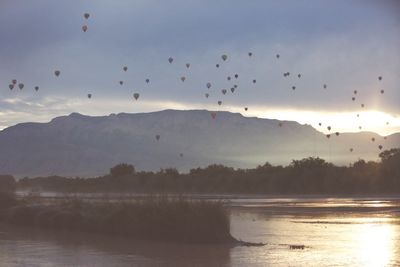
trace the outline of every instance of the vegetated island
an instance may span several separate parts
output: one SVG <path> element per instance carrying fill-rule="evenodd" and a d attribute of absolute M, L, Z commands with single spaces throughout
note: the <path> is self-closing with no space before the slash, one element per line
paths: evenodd
<path fill-rule="evenodd" d="M 74 231 L 122 236 L 139 240 L 188 243 L 204 243 L 252 246 L 260 246 L 265 244 L 245 242 L 231 237 L 230 230 L 229 214 L 221 202 L 217 202 L 166 197 L 152 197 L 132 202 L 87 202 L 76 199 L 64 200 L 58 203 L 36 204 L 24 199 L 17 200 L 11 192 L 0 192 L 0 223 L 17 226 L 30 227 L 60 231 Z"/>

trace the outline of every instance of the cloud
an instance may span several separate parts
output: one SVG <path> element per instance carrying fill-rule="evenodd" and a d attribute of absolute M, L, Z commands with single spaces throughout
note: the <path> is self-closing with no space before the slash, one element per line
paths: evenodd
<path fill-rule="evenodd" d="M 253 115 L 262 116 L 262 110 L 294 110 L 321 114 L 362 112 L 361 103 L 366 104 L 366 109 L 396 116 L 400 115 L 400 93 L 398 89 L 400 68 L 399 47 L 400 37 L 398 16 L 394 11 L 398 6 L 395 1 L 334 1 L 330 2 L 312 1 L 176 1 L 59 1 L 41 0 L 37 1 L 2 1 L 0 11 L 0 34 L 2 38 L 0 45 L 0 79 L 2 87 L 0 98 L 9 100 L 0 102 L 0 111 L 10 114 L 6 120 L 4 116 L 0 125 L 7 126 L 23 121 L 38 120 L 77 111 L 98 115 L 113 112 L 131 112 L 161 109 L 169 107 L 220 109 L 216 101 L 223 100 L 222 109 L 242 110 L 245 105 L 260 112 Z M 25 83 L 24 91 L 6 89 L 12 78 Z M 141 93 L 138 110 L 129 100 L 135 91 Z M 81 15 L 89 11 L 92 17 L 86 22 Z M 85 22 L 90 29 L 84 34 L 80 29 Z M 358 91 L 356 102 L 350 101 L 354 90 Z M 229 91 L 234 83 L 239 86 L 233 95 Z M 53 74 L 55 69 L 61 69 L 61 75 L 57 79 Z M 220 56 L 228 53 L 229 59 L 223 63 Z M 169 55 L 175 58 L 173 65 L 167 62 Z M 93 98 L 89 105 L 86 96 L 93 93 Z M 209 91 L 204 84 L 208 82 L 214 84 Z M 223 96 L 220 89 L 227 89 L 229 94 Z M 130 67 L 126 74 L 122 70 L 123 65 Z M 37 94 L 32 88 L 37 85 L 41 87 Z M 282 74 L 288 71 L 292 74 L 285 79 Z M 184 75 L 188 78 L 183 83 L 178 79 Z M 250 58 L 246 55 L 249 50 L 255 54 Z M 376 80 L 379 75 L 383 76 L 383 82 Z M 187 62 L 191 63 L 190 69 L 184 68 Z M 239 73 L 239 79 L 232 78 L 235 73 Z M 118 84 L 119 80 L 125 81 L 123 87 Z M 323 83 L 328 85 L 327 91 L 322 88 Z M 279 60 L 274 57 L 278 52 L 281 56 Z M 218 63 L 222 65 L 218 70 L 214 65 Z M 227 81 L 227 75 L 232 77 L 231 82 Z M 209 98 L 203 97 L 206 92 L 210 94 Z M 385 95 L 378 93 L 384 88 Z M 146 77 L 152 81 L 145 83 Z M 297 79 L 298 72 L 303 76 Z"/>

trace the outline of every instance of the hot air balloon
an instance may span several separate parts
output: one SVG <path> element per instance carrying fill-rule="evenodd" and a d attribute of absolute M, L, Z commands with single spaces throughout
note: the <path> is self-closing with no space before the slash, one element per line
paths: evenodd
<path fill-rule="evenodd" d="M 384 90 L 380 90 L 380 93 L 383 94 L 384 94 Z"/>
<path fill-rule="evenodd" d="M 208 89 L 211 88 L 211 83 L 209 81 L 206 85 L 206 86 Z"/>
<path fill-rule="evenodd" d="M 256 82 L 256 80 L 254 78 L 252 82 L 255 84 Z"/>
<path fill-rule="evenodd" d="M 326 128 L 330 131 L 331 130 L 331 126 L 329 126 Z"/>
<path fill-rule="evenodd" d="M 15 79 L 13 79 L 12 82 L 12 84 L 16 85 L 17 84 L 17 80 Z"/>
<path fill-rule="evenodd" d="M 301 74 L 298 74 L 298 78 L 301 78 Z"/>
<path fill-rule="evenodd" d="M 151 82 L 149 81 L 151 80 L 147 78 L 145 81 L 147 83 Z"/>
<path fill-rule="evenodd" d="M 140 95 L 139 93 L 134 93 L 133 95 L 136 101 L 137 99 L 138 101 L 138 99 Z"/>
<path fill-rule="evenodd" d="M 361 107 L 364 108 L 366 106 L 363 104 L 361 104 Z"/>
<path fill-rule="evenodd" d="M 216 64 L 216 68 L 219 68 L 219 64 Z"/>
<path fill-rule="evenodd" d="M 248 52 L 248 56 L 251 57 L 252 56 L 252 52 Z"/>
<path fill-rule="evenodd" d="M 211 117 L 214 119 L 215 119 L 217 114 L 215 113 L 217 112 L 210 112 Z"/>
<path fill-rule="evenodd" d="M 209 94 L 207 93 L 205 93 L 205 97 L 208 98 L 209 96 Z"/>
<path fill-rule="evenodd" d="M 34 88 L 36 92 L 37 91 L 39 90 L 39 86 L 35 86 Z"/>
<path fill-rule="evenodd" d="M 360 117 L 359 113 L 358 115 L 357 113 L 357 117 Z"/>
<path fill-rule="evenodd" d="M 322 123 L 318 123 L 320 127 L 321 125 L 322 127 Z"/>
<path fill-rule="evenodd" d="M 220 57 L 224 60 L 222 61 L 226 61 L 228 57 L 228 56 L 224 54 L 225 55 L 223 55 Z"/>
<path fill-rule="evenodd" d="M 88 30 L 88 26 L 87 25 L 83 25 L 82 27 L 82 31 L 85 32 Z"/>
<path fill-rule="evenodd" d="M 384 146 L 380 145 L 378 146 L 379 150 L 382 150 L 383 147 Z"/>
<path fill-rule="evenodd" d="M 172 63 L 174 59 L 171 57 L 170 58 L 169 56 L 168 61 L 170 64 Z"/>
<path fill-rule="evenodd" d="M 248 109 L 248 107 L 245 107 L 244 110 L 247 111 Z"/>
<path fill-rule="evenodd" d="M 349 152 L 353 152 L 353 148 L 348 149 L 351 151 Z"/>
<path fill-rule="evenodd" d="M 233 87 L 236 89 L 238 87 L 235 83 Z"/>
<path fill-rule="evenodd" d="M 338 136 L 341 134 L 338 132 L 336 132 L 335 135 Z"/>
<path fill-rule="evenodd" d="M 230 75 L 229 77 L 228 75 L 227 80 L 230 81 L 231 79 Z"/>
<path fill-rule="evenodd" d="M 278 54 L 276 54 L 276 58 L 280 59 L 278 58 L 280 58 L 280 55 Z"/>
<path fill-rule="evenodd" d="M 235 89 L 233 86 L 231 89 L 230 89 L 233 94 L 235 90 Z"/>
<path fill-rule="evenodd" d="M 84 13 L 84 17 L 85 19 L 89 19 L 90 15 L 89 13 Z"/>
<path fill-rule="evenodd" d="M 160 135 L 157 134 L 155 137 L 158 142 L 160 138 Z"/>
<path fill-rule="evenodd" d="M 221 105 L 222 103 L 222 101 L 218 101 L 218 105 Z"/>
<path fill-rule="evenodd" d="M 296 88 L 296 86 L 292 86 L 292 90 L 295 90 Z"/>
<path fill-rule="evenodd" d="M 19 83 L 18 86 L 21 91 L 24 87 L 24 84 L 23 83 Z"/>
<path fill-rule="evenodd" d="M 357 90 L 354 90 L 354 94 L 357 94 Z"/>
<path fill-rule="evenodd" d="M 227 91 L 226 89 L 222 89 L 221 92 L 225 95 Z"/>
<path fill-rule="evenodd" d="M 127 65 L 126 67 L 125 65 L 123 68 L 123 72 L 124 70 L 126 72 L 128 69 Z"/>
<path fill-rule="evenodd" d="M 190 67 L 190 63 L 186 63 L 186 68 L 189 68 Z"/>
<path fill-rule="evenodd" d="M 379 76 L 378 79 L 380 82 L 382 80 L 382 76 Z"/>
<path fill-rule="evenodd" d="M 180 153 L 179 156 L 182 157 L 183 157 L 183 153 Z"/>
<path fill-rule="evenodd" d="M 90 100 L 92 96 L 93 95 L 89 93 L 87 96 Z"/>
<path fill-rule="evenodd" d="M 60 74 L 61 73 L 60 70 L 55 70 L 54 73 L 57 78 Z"/>
<path fill-rule="evenodd" d="M 9 84 L 9 89 L 12 90 L 14 89 L 14 85 L 13 84 Z"/>
<path fill-rule="evenodd" d="M 325 85 L 324 83 L 323 88 L 326 89 L 327 87 L 326 83 Z"/>
<path fill-rule="evenodd" d="M 119 84 L 122 86 L 124 82 L 121 80 L 120 82 L 119 80 Z"/>
<path fill-rule="evenodd" d="M 282 127 L 284 125 L 280 122 L 278 123 L 279 127 Z"/>
<path fill-rule="evenodd" d="M 372 136 L 371 141 L 374 142 L 375 140 L 374 136 L 373 138 Z"/>
<path fill-rule="evenodd" d="M 352 101 L 355 101 L 356 98 L 354 97 L 352 97 Z"/>
<path fill-rule="evenodd" d="M 187 77 L 183 76 L 180 78 L 183 83 L 186 79 L 186 78 Z"/>
<path fill-rule="evenodd" d="M 286 77 L 287 77 L 287 73 L 283 73 L 283 76 Z"/>
<path fill-rule="evenodd" d="M 234 75 L 235 79 L 236 79 L 240 76 L 237 74 Z"/>
<path fill-rule="evenodd" d="M 359 126 L 359 130 L 363 129 L 362 128 L 362 126 Z"/>
<path fill-rule="evenodd" d="M 325 136 L 329 139 L 330 138 L 330 134 L 328 134 Z"/>

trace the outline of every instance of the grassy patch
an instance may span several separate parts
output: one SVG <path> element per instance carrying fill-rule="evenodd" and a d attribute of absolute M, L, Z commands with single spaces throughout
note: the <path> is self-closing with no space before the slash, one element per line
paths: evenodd
<path fill-rule="evenodd" d="M 102 202 L 98 203 L 84 202 L 77 200 L 69 200 L 62 203 L 47 205 L 35 205 L 27 203 L 17 205 L 7 209 L 3 215 L 3 221 L 15 225 L 30 226 L 49 229 L 91 232 L 124 236 L 140 239 L 166 241 L 201 243 L 216 243 L 233 242 L 234 238 L 230 234 L 229 216 L 222 203 L 178 198 L 159 197 L 140 200 L 133 202 Z"/>

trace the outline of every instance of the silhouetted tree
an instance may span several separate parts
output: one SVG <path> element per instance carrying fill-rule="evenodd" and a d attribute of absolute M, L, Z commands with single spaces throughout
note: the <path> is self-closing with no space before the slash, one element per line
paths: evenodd
<path fill-rule="evenodd" d="M 127 176 L 131 175 L 135 173 L 135 169 L 133 165 L 122 163 L 123 164 L 119 164 L 111 168 L 110 171 L 111 176 L 116 177 Z"/>

